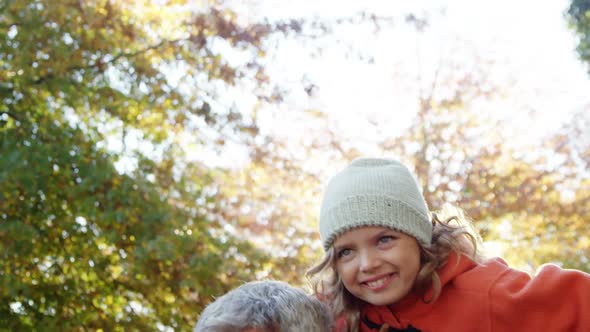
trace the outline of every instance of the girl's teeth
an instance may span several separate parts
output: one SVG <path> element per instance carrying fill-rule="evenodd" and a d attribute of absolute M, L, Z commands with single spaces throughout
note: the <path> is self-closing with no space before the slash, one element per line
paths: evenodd
<path fill-rule="evenodd" d="M 374 281 L 366 283 L 369 287 L 373 288 L 381 286 L 384 284 L 387 278 L 387 277 Z"/>

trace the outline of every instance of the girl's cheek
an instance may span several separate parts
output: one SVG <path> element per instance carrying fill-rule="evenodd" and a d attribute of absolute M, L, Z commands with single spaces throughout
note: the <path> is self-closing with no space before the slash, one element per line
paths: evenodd
<path fill-rule="evenodd" d="M 342 258 L 336 263 L 336 267 L 338 271 L 338 272 L 348 270 L 352 267 L 354 263 L 354 259 L 352 258 Z"/>

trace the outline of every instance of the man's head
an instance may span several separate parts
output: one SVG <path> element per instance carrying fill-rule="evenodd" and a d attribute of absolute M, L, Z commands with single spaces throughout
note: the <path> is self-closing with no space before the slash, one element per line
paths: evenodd
<path fill-rule="evenodd" d="M 232 331 L 281 332 L 329 332 L 332 325 L 332 320 L 326 307 L 314 297 L 307 295 L 303 290 L 291 286 L 285 282 L 275 281 L 262 281 L 258 282 L 250 282 L 228 292 L 206 307 L 202 314 L 193 332 L 228 332 Z"/>

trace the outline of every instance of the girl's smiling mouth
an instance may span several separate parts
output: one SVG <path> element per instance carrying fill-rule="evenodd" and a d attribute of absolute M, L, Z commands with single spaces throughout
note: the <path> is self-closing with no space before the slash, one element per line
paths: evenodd
<path fill-rule="evenodd" d="M 366 288 L 369 288 L 370 290 L 377 291 L 381 290 L 385 288 L 393 281 L 395 273 L 389 273 L 391 274 L 387 274 L 383 275 L 361 282 L 361 285 Z"/>

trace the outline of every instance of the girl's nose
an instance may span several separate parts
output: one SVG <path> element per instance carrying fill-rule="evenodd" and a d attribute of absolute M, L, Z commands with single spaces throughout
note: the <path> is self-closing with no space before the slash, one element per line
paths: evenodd
<path fill-rule="evenodd" d="M 368 272 L 380 266 L 380 258 L 371 251 L 363 251 L 360 256 L 360 270 L 363 272 Z"/>

